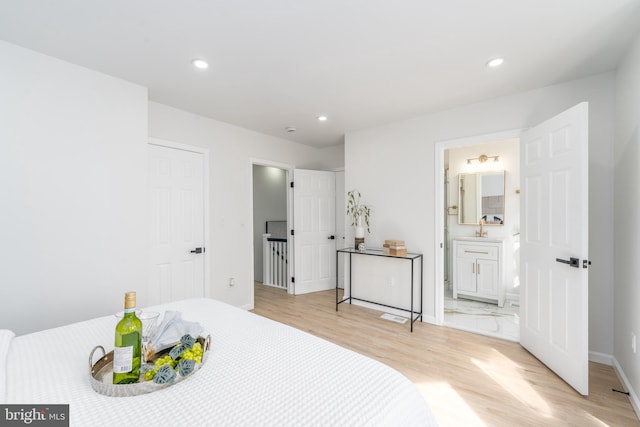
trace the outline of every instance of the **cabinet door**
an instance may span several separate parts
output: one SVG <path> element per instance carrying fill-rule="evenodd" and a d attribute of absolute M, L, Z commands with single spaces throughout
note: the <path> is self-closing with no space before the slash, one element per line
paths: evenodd
<path fill-rule="evenodd" d="M 476 268 L 475 259 L 463 258 L 456 258 L 456 280 L 455 285 L 457 292 L 469 292 L 476 293 Z"/>
<path fill-rule="evenodd" d="M 477 266 L 476 276 L 477 280 L 477 292 L 484 297 L 493 298 L 497 298 L 498 294 L 498 265 L 497 261 L 493 260 L 477 259 Z"/>

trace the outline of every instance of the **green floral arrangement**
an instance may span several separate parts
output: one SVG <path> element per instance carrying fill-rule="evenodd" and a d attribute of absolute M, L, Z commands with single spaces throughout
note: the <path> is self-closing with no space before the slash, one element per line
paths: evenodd
<path fill-rule="evenodd" d="M 346 213 L 352 220 L 352 226 L 362 226 L 361 221 L 364 219 L 368 233 L 370 233 L 370 222 L 371 208 L 367 205 L 361 202 L 361 195 L 359 191 L 354 189 L 347 193 L 347 206 Z"/>

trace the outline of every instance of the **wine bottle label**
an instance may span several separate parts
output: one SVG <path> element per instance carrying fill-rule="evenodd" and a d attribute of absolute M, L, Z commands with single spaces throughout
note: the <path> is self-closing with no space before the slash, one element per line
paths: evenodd
<path fill-rule="evenodd" d="M 113 373 L 124 373 L 131 372 L 133 368 L 133 346 L 127 346 L 125 347 L 114 347 Z"/>

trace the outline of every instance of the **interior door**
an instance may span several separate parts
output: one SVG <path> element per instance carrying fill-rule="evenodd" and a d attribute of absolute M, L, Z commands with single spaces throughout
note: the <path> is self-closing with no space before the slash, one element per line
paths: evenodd
<path fill-rule="evenodd" d="M 521 179 L 522 189 L 521 212 L 521 308 L 520 339 L 523 346 L 583 395 L 588 395 L 588 150 L 588 103 L 582 103 L 525 132 L 521 141 Z"/>
<path fill-rule="evenodd" d="M 295 169 L 294 174 L 293 200 L 294 204 L 294 286 L 295 294 L 302 294 L 335 288 L 335 176 L 334 172 Z"/>
<path fill-rule="evenodd" d="M 153 304 L 204 296 L 204 154 L 185 150 L 149 144 L 149 198 L 150 220 L 150 268 L 149 301 Z"/>

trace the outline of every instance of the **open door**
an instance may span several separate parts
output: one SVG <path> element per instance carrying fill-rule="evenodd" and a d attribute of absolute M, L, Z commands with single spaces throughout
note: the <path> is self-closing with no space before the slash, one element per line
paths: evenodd
<path fill-rule="evenodd" d="M 577 105 L 555 117 L 525 132 L 521 140 L 521 179 L 522 189 L 521 212 L 521 308 L 520 341 L 524 347 L 584 396 L 588 394 L 588 165 L 588 103 Z"/>
<path fill-rule="evenodd" d="M 293 198 L 294 208 L 293 220 L 294 260 L 294 284 L 295 295 L 300 294 L 330 289 L 335 287 L 335 172 L 295 169 L 294 174 Z"/>

